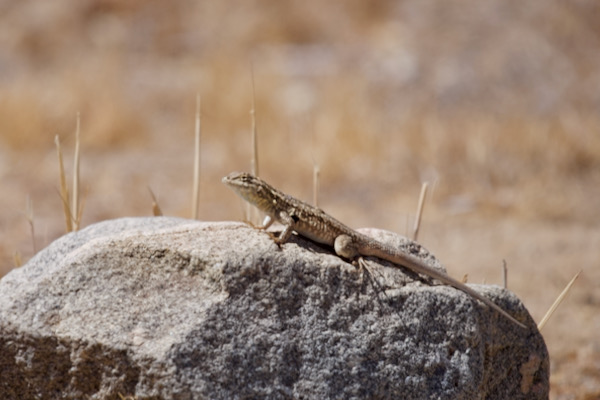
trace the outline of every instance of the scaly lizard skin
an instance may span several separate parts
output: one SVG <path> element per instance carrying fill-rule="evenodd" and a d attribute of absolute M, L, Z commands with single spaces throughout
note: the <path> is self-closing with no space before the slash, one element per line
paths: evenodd
<path fill-rule="evenodd" d="M 320 209 L 288 195 L 276 189 L 261 179 L 248 173 L 240 173 L 234 172 L 223 178 L 222 182 L 230 187 L 241 197 L 265 213 L 266 217 L 264 224 L 258 229 L 266 229 L 275 221 L 279 221 L 285 228 L 275 240 L 276 244 L 283 244 L 288 240 L 293 231 L 304 237 L 323 244 L 334 247 L 336 254 L 346 259 L 353 260 L 363 256 L 373 256 L 407 268 L 413 271 L 438 280 L 445 284 L 462 291 L 492 308 L 522 328 L 528 328 L 497 305 L 468 286 L 447 275 L 429 266 L 417 257 L 403 252 L 356 231 L 340 222 Z"/>

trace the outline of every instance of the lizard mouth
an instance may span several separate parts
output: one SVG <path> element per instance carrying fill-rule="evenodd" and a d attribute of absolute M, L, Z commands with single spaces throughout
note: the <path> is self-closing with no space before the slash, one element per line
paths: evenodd
<path fill-rule="evenodd" d="M 222 183 L 228 185 L 226 186 L 234 187 L 241 186 L 241 182 L 240 177 L 241 173 L 235 172 L 221 178 L 222 179 Z"/>
<path fill-rule="evenodd" d="M 228 175 L 222 178 L 222 182 L 233 190 L 239 195 L 245 199 L 250 199 L 253 188 L 257 188 L 259 191 L 261 187 L 259 179 L 248 173 L 242 172 L 233 172 Z"/>

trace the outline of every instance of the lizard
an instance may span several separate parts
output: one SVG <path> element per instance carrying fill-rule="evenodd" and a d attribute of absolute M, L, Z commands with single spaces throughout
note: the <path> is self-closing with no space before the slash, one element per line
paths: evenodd
<path fill-rule="evenodd" d="M 276 244 L 280 245 L 286 242 L 294 231 L 301 236 L 322 244 L 333 247 L 337 255 L 344 259 L 353 260 L 364 257 L 374 257 L 382 259 L 416 272 L 438 280 L 442 283 L 460 290 L 490 307 L 520 327 L 527 329 L 526 325 L 517 320 L 493 302 L 465 284 L 438 270 L 429 266 L 416 256 L 409 254 L 352 229 L 320 209 L 284 193 L 275 188 L 263 180 L 249 173 L 232 172 L 221 180 L 243 199 L 256 207 L 266 214 L 264 222 L 258 229 L 267 230 L 275 220 L 284 226 L 279 236 L 273 237 Z"/>

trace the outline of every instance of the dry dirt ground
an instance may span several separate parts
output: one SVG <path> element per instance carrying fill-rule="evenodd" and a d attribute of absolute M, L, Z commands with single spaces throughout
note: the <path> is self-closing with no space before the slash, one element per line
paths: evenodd
<path fill-rule="evenodd" d="M 54 137 L 60 135 L 68 177 L 72 176 L 76 113 L 81 115 L 81 159 L 82 227 L 109 218 L 151 214 L 150 187 L 166 215 L 189 217 L 191 205 L 194 117 L 197 93 L 202 97 L 202 136 L 200 218 L 206 220 L 242 219 L 244 207 L 219 181 L 232 170 L 249 170 L 251 110 L 255 103 L 261 175 L 285 191 L 310 201 L 313 165 L 321 169 L 319 205 L 352 227 L 374 226 L 409 234 L 422 181 L 432 183 L 419 240 L 437 256 L 455 278 L 467 274 L 470 282 L 501 283 L 503 259 L 508 265 L 508 286 L 520 297 L 538 322 L 568 281 L 581 269 L 581 276 L 543 331 L 551 357 L 551 399 L 600 399 L 600 113 L 600 3 L 590 0 L 576 2 L 496 0 L 483 3 L 473 0 L 436 2 L 417 0 L 369 2 L 267 1 L 172 2 L 115 0 L 0 2 L 0 276 L 65 232 Z M 27 218 L 28 198 L 33 210 L 34 242 Z"/>

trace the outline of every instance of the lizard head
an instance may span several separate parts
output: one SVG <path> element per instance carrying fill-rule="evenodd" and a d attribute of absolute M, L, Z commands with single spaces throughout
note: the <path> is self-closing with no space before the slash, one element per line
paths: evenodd
<path fill-rule="evenodd" d="M 278 201 L 278 191 L 261 179 L 251 174 L 247 173 L 234 172 L 222 178 L 222 182 L 228 186 L 242 198 L 255 206 L 265 213 L 269 214 L 273 213 L 274 207 Z"/>

